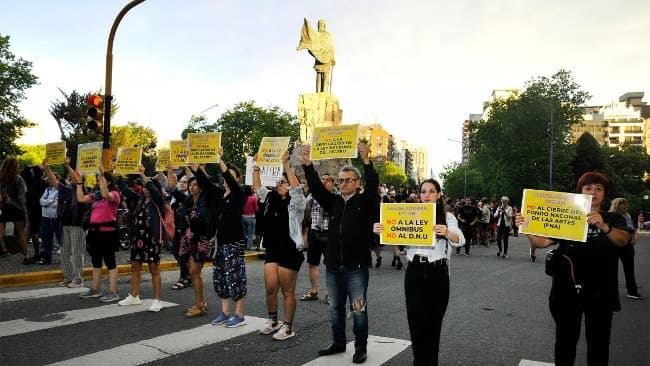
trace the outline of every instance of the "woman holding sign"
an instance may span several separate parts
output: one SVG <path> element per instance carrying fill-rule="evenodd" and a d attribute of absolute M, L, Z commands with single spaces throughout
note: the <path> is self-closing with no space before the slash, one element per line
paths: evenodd
<path fill-rule="evenodd" d="M 586 172 L 578 180 L 576 192 L 592 196 L 591 210 L 587 215 L 588 232 L 586 242 L 580 242 L 532 235 L 528 235 L 529 242 L 536 247 L 541 248 L 559 244 L 550 260 L 550 267 L 553 279 L 549 300 L 549 307 L 556 325 L 556 335 L 554 355 L 556 365 L 573 365 L 575 361 L 577 343 L 580 335 L 582 318 L 585 317 L 585 334 L 587 342 L 587 365 L 604 365 L 608 363 L 610 336 L 613 312 L 621 310 L 618 288 L 618 258 L 619 248 L 628 244 L 628 235 L 624 218 L 615 212 L 606 212 L 601 206 L 609 192 L 609 182 L 604 175 L 594 172 Z M 516 218 L 515 224 L 520 227 L 526 218 L 520 213 Z"/>
<path fill-rule="evenodd" d="M 266 200 L 267 204 L 265 215 L 265 228 L 263 242 L 266 249 L 266 255 L 264 267 L 264 273 L 266 292 L 266 301 L 269 319 L 259 333 L 266 335 L 276 332 L 272 337 L 277 340 L 283 340 L 295 336 L 292 326 L 296 308 L 296 302 L 295 291 L 297 274 L 304 259 L 302 252 L 303 243 L 302 224 L 306 203 L 306 199 L 295 175 L 288 162 L 289 154 L 285 152 L 282 159 L 285 172 L 275 191 L 270 191 L 261 185 L 260 169 L 257 165 L 253 169 L 253 187 L 261 200 Z M 285 319 L 282 323 L 278 321 L 278 292 L 280 288 L 284 299 L 284 313 Z"/>
<path fill-rule="evenodd" d="M 435 231 L 436 239 L 433 247 L 413 246 L 405 246 L 408 263 L 404 280 L 407 316 L 411 338 L 415 365 L 438 365 L 439 344 L 442 323 L 449 300 L 449 271 L 448 262 L 451 255 L 452 247 L 462 247 L 465 243 L 465 239 L 453 214 L 447 212 L 442 197 L 440 184 L 435 179 L 426 179 L 420 185 L 421 203 L 436 203 L 436 220 Z M 374 223 L 373 232 L 380 235 L 384 228 L 381 223 Z"/>
<path fill-rule="evenodd" d="M 189 262 L 190 275 L 195 295 L 195 305 L 186 312 L 186 317 L 193 318 L 207 314 L 207 305 L 203 293 L 203 284 L 201 276 L 201 270 L 206 259 L 210 257 L 211 240 L 216 231 L 217 214 L 214 202 L 218 200 L 219 191 L 217 187 L 210 183 L 209 179 L 204 170 L 196 164 L 192 164 L 191 171 L 194 175 L 188 181 L 189 197 L 176 189 L 177 177 L 173 172 L 168 172 L 168 190 L 174 198 L 183 204 L 185 208 L 183 218 L 186 222 L 187 228 L 181 240 L 179 251 L 179 256 L 183 262 Z"/>

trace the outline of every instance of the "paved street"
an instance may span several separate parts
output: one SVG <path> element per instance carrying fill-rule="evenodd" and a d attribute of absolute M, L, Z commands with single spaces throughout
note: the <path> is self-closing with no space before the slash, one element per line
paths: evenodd
<path fill-rule="evenodd" d="M 0 290 L 0 365 L 94 364 L 211 365 L 285 365 L 350 364 L 353 347 L 349 347 L 347 356 L 318 358 L 317 350 L 328 343 L 330 334 L 327 306 L 323 301 L 299 302 L 294 325 L 297 336 L 283 342 L 256 333 L 266 315 L 261 261 L 247 263 L 249 285 L 246 308 L 248 325 L 234 329 L 207 325 L 215 314 L 218 304 L 211 282 L 212 270 L 205 267 L 203 274 L 210 316 L 186 320 L 183 312 L 192 304 L 193 294 L 191 288 L 179 291 L 169 289 L 178 276 L 175 271 L 163 272 L 163 299 L 168 305 L 159 313 L 148 313 L 145 306 L 119 307 L 114 304 L 106 305 L 92 299 L 79 300 L 77 290 L 55 288 L 52 284 Z M 442 332 L 440 364 L 445 365 L 532 365 L 531 361 L 551 363 L 554 338 L 553 322 L 547 308 L 547 299 L 551 280 L 543 271 L 543 251 L 538 251 L 538 263 L 529 263 L 527 241 L 521 237 L 511 239 L 510 260 L 496 258 L 496 246 L 473 248 L 471 257 L 453 256 L 451 266 L 451 297 Z M 369 296 L 370 338 L 368 365 L 412 365 L 402 286 L 404 272 L 390 267 L 390 248 L 383 248 L 384 262 L 381 268 L 371 270 Z M 614 315 L 610 365 L 650 365 L 650 285 L 650 235 L 644 235 L 637 246 L 636 271 L 640 292 L 647 297 L 642 301 L 627 299 L 621 268 L 619 285 L 623 310 Z M 298 282 L 299 293 L 308 288 L 307 266 L 303 265 Z M 140 297 L 151 300 L 151 282 L 146 275 Z M 580 340 L 577 365 L 586 365 L 584 339 Z M 125 296 L 128 291 L 128 277 L 120 277 L 120 295 Z M 324 277 L 321 277 L 321 297 L 325 296 Z M 348 323 L 348 335 L 352 339 L 351 318 Z"/>

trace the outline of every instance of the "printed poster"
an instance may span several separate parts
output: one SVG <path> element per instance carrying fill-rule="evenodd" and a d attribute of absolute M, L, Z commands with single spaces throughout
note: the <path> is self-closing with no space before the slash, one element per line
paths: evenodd
<path fill-rule="evenodd" d="M 45 157 L 47 160 L 48 164 L 64 164 L 66 156 L 66 142 L 64 141 L 59 142 L 49 143 L 45 145 Z"/>
<path fill-rule="evenodd" d="M 170 161 L 172 168 L 176 169 L 182 166 L 188 166 L 188 160 L 187 141 L 183 140 L 171 140 L 170 143 Z"/>
<path fill-rule="evenodd" d="M 436 203 L 381 203 L 380 221 L 384 227 L 380 240 L 380 244 L 395 245 L 434 246 L 435 240 L 435 232 L 434 234 Z"/>
<path fill-rule="evenodd" d="M 80 144 L 78 145 L 77 156 L 77 170 L 82 174 L 96 174 L 101 163 L 102 155 L 102 142 L 92 142 L 94 143 Z"/>
<path fill-rule="evenodd" d="M 262 186 L 271 187 L 275 187 L 278 181 L 282 179 L 283 166 L 260 166 L 260 174 L 261 182 Z M 245 185 L 253 186 L 253 172 L 254 162 L 253 157 L 247 157 L 246 164 L 245 181 Z"/>
<path fill-rule="evenodd" d="M 264 166 L 282 166 L 282 157 L 288 146 L 291 137 L 263 137 L 257 154 L 257 165 L 261 167 Z"/>
<path fill-rule="evenodd" d="M 169 164 L 170 160 L 170 149 L 166 149 L 164 148 L 157 151 L 157 158 L 155 166 L 156 171 L 166 171 L 167 164 Z"/>
<path fill-rule="evenodd" d="M 221 132 L 213 132 L 211 133 L 189 133 L 187 137 L 188 141 L 188 163 L 219 163 L 219 152 L 221 136 Z"/>
<path fill-rule="evenodd" d="M 524 189 L 521 210 L 524 221 L 519 229 L 520 233 L 553 238 L 585 242 L 588 228 L 587 215 L 591 209 L 591 195 L 537 190 Z"/>
<path fill-rule="evenodd" d="M 142 147 L 133 147 L 129 148 L 125 147 L 118 147 L 117 153 L 114 172 L 120 174 L 124 175 L 131 174 L 139 174 L 139 168 L 141 163 Z"/>
<path fill-rule="evenodd" d="M 311 160 L 316 160 L 340 158 L 356 158 L 358 153 L 357 149 L 357 145 L 359 129 L 359 123 L 352 125 L 345 125 L 325 127 L 317 127 L 313 130 L 311 145 Z"/>

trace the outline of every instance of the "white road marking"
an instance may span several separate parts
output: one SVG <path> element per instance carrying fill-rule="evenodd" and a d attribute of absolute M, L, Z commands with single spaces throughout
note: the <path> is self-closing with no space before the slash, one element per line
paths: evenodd
<path fill-rule="evenodd" d="M 392 358 L 410 346 L 411 342 L 406 340 L 374 336 L 370 335 L 368 338 L 367 351 L 368 357 L 364 365 L 380 365 Z M 307 363 L 303 366 L 326 366 L 335 365 L 339 366 L 348 365 L 353 365 L 352 360 L 354 352 L 354 342 L 347 343 L 346 352 L 328 356 L 322 356 Z"/>
<path fill-rule="evenodd" d="M 522 359 L 518 365 L 519 366 L 551 366 L 555 365 L 553 363 L 549 363 L 537 361 L 528 360 Z"/>
<path fill-rule="evenodd" d="M 128 306 L 119 306 L 115 303 L 109 305 L 42 315 L 33 320 L 25 319 L 17 319 L 0 323 L 0 337 L 4 337 L 19 334 L 68 325 L 125 315 L 140 312 L 147 311 L 151 304 L 152 299 L 144 299 L 142 305 Z M 161 301 L 163 308 L 177 306 L 178 304 Z M 80 299 L 80 301 L 98 301 L 95 299 Z"/>
<path fill-rule="evenodd" d="M 45 288 L 30 290 L 17 291 L 2 293 L 0 293 L 0 303 L 15 301 L 49 297 L 56 296 L 74 294 L 78 294 L 88 290 L 88 288 L 82 287 L 77 288 L 55 287 L 50 288 Z"/>
<path fill-rule="evenodd" d="M 78 357 L 61 361 L 50 365 L 75 365 L 84 366 L 91 365 L 95 366 L 140 365 L 209 345 L 252 332 L 257 332 L 265 323 L 267 319 L 246 316 L 246 325 L 234 328 L 226 328 L 222 325 L 214 326 L 209 324 L 187 330 L 176 332 L 153 338 Z"/>

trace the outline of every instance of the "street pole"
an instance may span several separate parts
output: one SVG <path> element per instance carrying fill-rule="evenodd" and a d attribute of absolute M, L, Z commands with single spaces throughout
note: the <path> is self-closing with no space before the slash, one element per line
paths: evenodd
<path fill-rule="evenodd" d="M 106 170 L 110 169 L 112 158 L 110 152 L 110 118 L 112 95 L 112 76 L 113 56 L 112 52 L 114 39 L 117 28 L 122 19 L 129 10 L 145 1 L 146 0 L 133 0 L 124 7 L 118 14 L 114 21 L 110 31 L 107 47 L 106 61 L 104 111 L 104 120 L 102 164 L 103 168 Z"/>
<path fill-rule="evenodd" d="M 549 162 L 549 190 L 553 191 L 553 177 L 552 179 L 553 171 L 553 150 L 554 142 L 553 144 L 554 134 L 553 109 L 552 106 L 549 106 L 550 112 L 550 124 L 549 128 L 550 136 Z"/>

